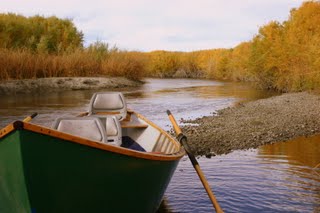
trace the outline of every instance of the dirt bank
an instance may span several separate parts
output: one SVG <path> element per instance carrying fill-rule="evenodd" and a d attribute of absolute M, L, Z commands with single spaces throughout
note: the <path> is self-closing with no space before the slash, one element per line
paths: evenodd
<path fill-rule="evenodd" d="M 134 81 L 124 78 L 114 78 L 92 77 L 62 77 L 60 78 L 46 78 L 32 79 L 18 80 L 2 81 L 0 84 L 0 93 L 1 95 L 5 94 L 6 95 L 20 93 L 28 93 L 47 92 L 67 90 L 76 90 L 99 89 L 110 88 L 131 87 L 138 86 L 142 84 L 141 82 Z"/>
<path fill-rule="evenodd" d="M 286 140 L 300 136 L 307 136 L 320 133 L 320 96 L 318 95 L 303 92 L 301 93 L 291 93 L 238 105 L 234 107 L 228 108 L 218 111 L 217 116 L 208 116 L 194 120 L 183 122 L 199 124 L 198 126 L 186 126 L 182 128 L 188 138 L 190 145 L 197 155 L 205 155 L 209 157 L 216 154 L 225 154 L 238 149 L 242 149 L 255 148 L 261 145 Z"/>

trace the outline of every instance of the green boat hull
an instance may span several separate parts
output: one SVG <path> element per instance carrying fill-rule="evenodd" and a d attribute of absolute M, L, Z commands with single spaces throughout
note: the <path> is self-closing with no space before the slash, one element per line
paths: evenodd
<path fill-rule="evenodd" d="M 0 213 L 12 213 L 33 212 L 37 213 L 78 212 L 155 212 L 159 207 L 165 191 L 176 168 L 180 158 L 169 160 L 159 160 L 142 158 L 100 149 L 72 142 L 52 136 L 23 129 L 13 131 L 0 139 Z"/>

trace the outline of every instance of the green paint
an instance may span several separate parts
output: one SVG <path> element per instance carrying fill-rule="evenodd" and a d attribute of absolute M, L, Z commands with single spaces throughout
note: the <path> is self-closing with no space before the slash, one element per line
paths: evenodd
<path fill-rule="evenodd" d="M 6 167 L 10 167 L 6 163 L 8 158 L 18 158 L 19 166 L 15 166 L 20 174 L 20 179 L 13 182 L 19 182 L 25 193 L 24 182 L 23 177 L 25 176 L 26 187 L 29 194 L 30 205 L 37 213 L 70 212 L 155 212 L 159 206 L 166 188 L 179 161 L 157 161 L 137 158 L 110 152 L 78 144 L 65 141 L 52 137 L 24 130 L 20 130 L 21 149 L 21 154 L 20 156 L 19 146 L 12 147 L 9 151 L 3 150 L 7 147 L 0 147 L 0 151 L 4 152 L 17 153 L 14 155 L 9 154 L 6 158 L 0 157 Z M 19 144 L 19 138 L 15 137 L 11 144 Z M 27 197 L 22 191 L 17 198 L 21 199 Z M 22 156 L 24 166 L 21 165 L 21 156 Z M 25 208 L 30 209 L 26 202 Z"/>
<path fill-rule="evenodd" d="M 7 136 L 0 140 L 0 213 L 30 213 L 30 208 L 26 186 L 24 177 L 22 160 L 21 156 L 20 147 L 19 132 L 15 131 Z"/>

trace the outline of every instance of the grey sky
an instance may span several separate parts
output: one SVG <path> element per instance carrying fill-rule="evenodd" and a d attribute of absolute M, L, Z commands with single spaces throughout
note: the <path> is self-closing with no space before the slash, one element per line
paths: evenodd
<path fill-rule="evenodd" d="M 109 43 L 128 50 L 134 50 L 147 51 L 160 49 L 165 50 L 190 51 L 194 50 L 230 47 L 235 46 L 241 42 L 251 39 L 258 31 L 258 28 L 272 20 L 276 20 L 282 22 L 288 18 L 290 10 L 295 7 L 299 7 L 303 1 L 301 0 L 130 0 L 85 0 L 57 0 L 53 1 L 45 0 L 1 0 L 0 9 L 2 13 L 9 12 L 18 13 L 26 16 L 30 16 L 38 14 L 46 16 L 55 15 L 61 18 L 72 18 L 78 29 L 84 33 L 86 45 L 98 40 Z"/>

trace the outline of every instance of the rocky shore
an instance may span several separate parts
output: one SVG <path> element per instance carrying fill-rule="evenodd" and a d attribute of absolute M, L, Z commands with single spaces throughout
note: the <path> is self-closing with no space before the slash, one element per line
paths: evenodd
<path fill-rule="evenodd" d="M 191 123 L 194 125 L 187 125 L 182 128 L 188 139 L 190 146 L 194 151 L 196 155 L 204 155 L 208 157 L 221 154 L 226 154 L 234 150 L 243 149 L 254 148 L 265 144 L 288 140 L 300 136 L 308 136 L 320 133 L 320 95 L 302 92 L 300 93 L 291 93 L 251 102 L 228 108 L 218 111 L 216 115 L 203 117 L 195 120 L 182 121 L 186 123 Z"/>
<path fill-rule="evenodd" d="M 101 77 L 61 77 L 57 78 L 46 78 L 32 79 L 16 80 L 2 81 L 0 84 L 0 95 L 23 94 L 27 94 L 41 92 L 47 92 L 69 90 L 83 90 L 94 89 L 115 88 L 132 87 L 141 85 L 142 83 L 137 81 L 133 81 L 126 78 L 118 77 L 109 78 Z"/>

